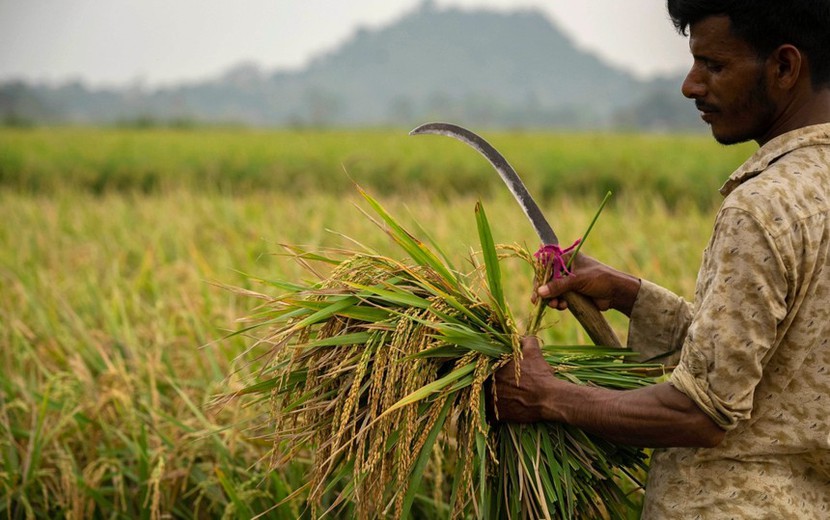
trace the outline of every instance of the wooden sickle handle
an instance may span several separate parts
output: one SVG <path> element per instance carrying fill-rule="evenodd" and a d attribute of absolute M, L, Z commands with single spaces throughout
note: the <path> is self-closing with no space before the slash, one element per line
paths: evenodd
<path fill-rule="evenodd" d="M 562 295 L 562 298 L 568 303 L 568 308 L 587 332 L 592 341 L 597 345 L 619 347 L 623 346 L 610 325 L 602 314 L 590 299 L 578 293 L 573 292 L 569 292 Z"/>

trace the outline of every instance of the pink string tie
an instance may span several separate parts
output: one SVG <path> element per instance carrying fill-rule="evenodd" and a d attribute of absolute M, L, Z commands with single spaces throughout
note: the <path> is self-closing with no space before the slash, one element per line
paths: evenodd
<path fill-rule="evenodd" d="M 574 250 L 581 241 L 581 239 L 577 239 L 572 245 L 563 250 L 559 245 L 551 244 L 543 245 L 533 256 L 546 265 L 551 265 L 554 278 L 560 278 L 572 273 L 569 269 L 563 257 L 566 254 Z"/>

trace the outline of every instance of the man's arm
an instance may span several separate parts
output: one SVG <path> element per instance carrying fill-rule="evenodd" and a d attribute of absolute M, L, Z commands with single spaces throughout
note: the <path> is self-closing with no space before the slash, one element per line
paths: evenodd
<path fill-rule="evenodd" d="M 590 298 L 600 310 L 614 309 L 630 317 L 627 346 L 638 353 L 640 360 L 658 359 L 669 366 L 675 364 L 692 318 L 692 307 L 686 300 L 667 290 L 654 284 L 617 270 L 583 254 L 579 254 L 574 263 L 572 273 L 567 276 L 552 279 L 537 289 L 532 298 L 534 302 L 541 296 L 551 308 L 565 310 L 568 304 L 558 296 L 571 290 Z"/>
<path fill-rule="evenodd" d="M 512 363 L 501 369 L 495 376 L 496 410 L 500 421 L 525 423 L 541 421 L 553 421 L 567 423 L 614 442 L 643 447 L 714 447 L 722 441 L 725 432 L 689 398 L 666 382 L 642 389 L 621 391 L 578 385 L 557 379 L 542 356 L 536 337 L 523 338 L 523 359 L 521 363 L 521 376 L 517 384 Z"/>

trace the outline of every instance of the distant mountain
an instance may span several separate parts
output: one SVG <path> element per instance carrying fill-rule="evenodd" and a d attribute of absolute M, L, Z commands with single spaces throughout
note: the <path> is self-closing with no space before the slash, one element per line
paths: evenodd
<path fill-rule="evenodd" d="M 138 121 L 235 123 L 262 126 L 347 126 L 412 125 L 430 119 L 450 120 L 464 124 L 493 127 L 606 128 L 614 127 L 701 128 L 693 106 L 679 95 L 680 77 L 644 82 L 624 70 L 609 65 L 590 53 L 578 49 L 545 15 L 535 9 L 504 13 L 485 10 L 437 9 L 431 1 L 424 1 L 421 6 L 388 26 L 376 30 L 360 29 L 340 47 L 318 57 L 302 70 L 265 72 L 254 64 L 242 64 L 211 81 L 153 90 L 137 88 L 93 90 L 78 82 L 57 87 L 16 82 L 0 85 L 0 115 L 8 121 L 107 123 Z"/>

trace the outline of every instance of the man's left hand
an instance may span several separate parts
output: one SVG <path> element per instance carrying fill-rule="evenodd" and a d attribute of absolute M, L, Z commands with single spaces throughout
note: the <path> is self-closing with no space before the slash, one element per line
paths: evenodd
<path fill-rule="evenodd" d="M 538 338 L 531 336 L 522 337 L 522 358 L 520 362 L 520 375 L 517 382 L 515 362 L 511 361 L 494 374 L 495 410 L 497 420 L 516 423 L 530 423 L 552 419 L 549 408 L 546 404 L 553 398 L 552 394 L 558 381 L 554 376 L 551 367 L 542 355 Z"/>

